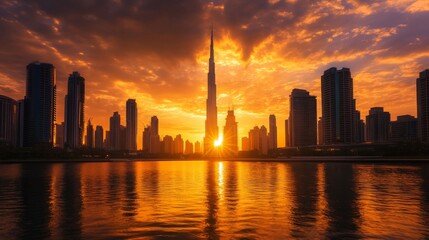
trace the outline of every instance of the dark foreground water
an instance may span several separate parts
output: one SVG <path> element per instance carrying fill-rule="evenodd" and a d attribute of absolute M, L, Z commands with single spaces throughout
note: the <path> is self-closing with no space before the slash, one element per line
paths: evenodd
<path fill-rule="evenodd" d="M 429 164 L 402 165 L 330 163 L 221 162 L 196 161 L 155 161 L 145 162 L 34 164 L 16 164 L 0 165 L 0 239 L 107 239 L 137 238 L 158 239 L 275 239 L 297 238 L 318 239 L 331 238 L 420 239 L 429 238 Z"/>

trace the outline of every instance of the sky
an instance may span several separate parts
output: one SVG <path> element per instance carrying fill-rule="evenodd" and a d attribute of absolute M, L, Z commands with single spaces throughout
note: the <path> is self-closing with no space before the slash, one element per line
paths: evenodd
<path fill-rule="evenodd" d="M 136 99 L 138 106 L 138 145 L 140 149 L 143 128 L 150 123 L 150 116 L 159 116 L 160 136 L 182 134 L 182 138 L 201 142 L 204 136 L 205 106 L 209 52 L 210 26 L 214 26 L 216 74 L 219 131 L 223 131 L 227 110 L 233 107 L 238 125 L 239 140 L 255 125 L 268 125 L 269 114 L 275 114 L 277 119 L 279 148 L 285 145 L 284 122 L 289 114 L 289 96 L 293 88 L 305 89 L 317 97 L 318 117 L 321 113 L 320 75 L 330 67 L 350 67 L 354 83 L 354 97 L 363 119 L 368 113 L 370 107 L 380 106 L 390 113 L 393 121 L 399 115 L 410 114 L 416 116 L 416 92 L 415 81 L 420 71 L 429 68 L 429 0 L 323 0 L 319 1 L 297 0 L 226 0 L 222 1 L 186 0 L 181 1 L 159 0 L 0 0 L 0 94 L 21 100 L 25 94 L 25 66 L 35 60 L 54 64 L 57 70 L 57 122 L 63 122 L 64 102 L 68 75 L 77 70 L 86 80 L 85 119 L 109 129 L 109 117 L 117 110 L 121 116 L 121 123 L 125 126 L 125 103 L 128 98 Z"/>

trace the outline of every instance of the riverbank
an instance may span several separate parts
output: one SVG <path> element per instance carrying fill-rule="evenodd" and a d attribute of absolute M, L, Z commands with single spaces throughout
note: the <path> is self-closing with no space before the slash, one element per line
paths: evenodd
<path fill-rule="evenodd" d="M 41 163 L 82 163 L 105 162 L 137 162 L 160 161 L 228 161 L 251 162 L 313 162 L 317 163 L 332 162 L 342 162 L 365 163 L 429 163 L 429 156 L 414 156 L 406 157 L 402 156 L 394 157 L 372 156 L 298 156 L 294 157 L 270 158 L 207 158 L 185 159 L 171 159 L 163 158 L 141 159 L 135 159 L 117 158 L 113 159 L 93 158 L 67 159 L 19 159 L 1 160 L 0 164 Z"/>

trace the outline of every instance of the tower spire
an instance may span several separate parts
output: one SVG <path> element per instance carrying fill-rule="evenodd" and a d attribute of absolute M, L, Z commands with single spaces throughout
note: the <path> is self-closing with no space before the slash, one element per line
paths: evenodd
<path fill-rule="evenodd" d="M 211 58 L 214 62 L 214 52 L 213 37 L 213 23 L 211 26 L 211 36 L 210 51 L 210 60 Z"/>

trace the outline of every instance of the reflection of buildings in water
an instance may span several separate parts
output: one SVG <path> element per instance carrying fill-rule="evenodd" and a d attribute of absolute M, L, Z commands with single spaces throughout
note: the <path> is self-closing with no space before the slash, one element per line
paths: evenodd
<path fill-rule="evenodd" d="M 52 196 L 51 195 L 51 178 L 49 177 L 51 170 L 51 164 L 21 164 L 21 183 L 22 205 L 23 210 L 19 225 L 22 230 L 21 237 L 18 232 L 16 237 L 24 239 L 46 239 L 51 237 L 50 221 L 52 216 L 52 212 L 50 206 Z"/>
<path fill-rule="evenodd" d="M 355 175 L 352 164 L 348 163 L 325 163 L 325 191 L 327 203 L 327 212 L 329 224 L 327 231 L 328 231 L 328 237 L 357 237 L 356 233 L 358 229 L 357 221 L 359 218 L 359 210 L 356 203 L 358 196 L 355 184 Z M 351 234 L 346 236 L 341 234 Z"/>
<path fill-rule="evenodd" d="M 73 239 L 80 239 L 82 232 L 82 209 L 83 205 L 82 198 L 81 168 L 81 164 L 69 163 L 65 163 L 63 166 L 63 170 L 62 189 L 60 197 L 62 201 L 60 209 L 61 210 L 59 227 L 62 234 L 62 239 L 72 238 Z"/>
<path fill-rule="evenodd" d="M 148 166 L 144 169 L 143 176 L 143 186 L 145 195 L 150 198 L 154 198 L 158 196 L 159 192 L 159 169 L 158 162 L 154 161 L 156 162 L 145 162 L 145 166 L 146 164 Z"/>
<path fill-rule="evenodd" d="M 207 239 L 219 239 L 217 228 L 217 220 L 218 204 L 219 198 L 217 190 L 216 175 L 216 168 L 217 162 L 209 161 L 207 163 L 207 176 L 206 180 L 207 198 L 206 202 L 207 212 L 206 224 L 204 229 Z"/>
<path fill-rule="evenodd" d="M 122 163 L 111 163 L 109 164 L 108 183 L 108 204 L 115 207 L 116 203 L 120 200 L 119 192 L 120 194 L 120 174 L 119 170 L 120 170 Z"/>
<path fill-rule="evenodd" d="M 310 231 L 317 230 L 316 225 L 315 227 L 318 208 L 319 195 L 318 188 L 318 169 L 316 164 L 312 163 L 291 163 L 291 177 L 294 183 L 294 192 L 293 196 L 295 197 L 293 211 L 293 223 L 295 227 L 292 228 L 292 237 L 315 236 L 318 234 Z"/>
<path fill-rule="evenodd" d="M 122 206 L 123 214 L 124 216 L 128 216 L 129 217 L 134 216 L 138 213 L 136 212 L 137 206 L 137 200 L 136 185 L 135 166 L 135 162 L 127 162 L 126 164 L 125 181 L 125 198 L 123 202 L 123 208 Z"/>
<path fill-rule="evenodd" d="M 225 191 L 225 195 L 226 205 L 228 213 L 230 216 L 234 216 L 234 213 L 237 207 L 239 198 L 237 190 L 238 186 L 237 164 L 234 162 L 228 162 L 226 166 L 225 175 L 226 175 L 225 188 L 224 186 Z"/>

